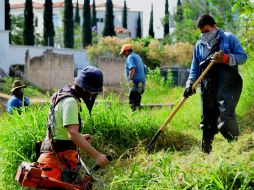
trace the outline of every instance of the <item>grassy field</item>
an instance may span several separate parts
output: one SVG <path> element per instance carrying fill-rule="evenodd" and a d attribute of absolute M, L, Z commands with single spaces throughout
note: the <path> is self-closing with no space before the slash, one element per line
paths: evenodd
<path fill-rule="evenodd" d="M 167 127 L 166 131 L 159 137 L 152 152 L 146 152 L 144 148 L 174 108 L 165 107 L 150 109 L 146 108 L 135 112 L 131 112 L 129 106 L 121 103 L 112 95 L 103 100 L 101 95 L 98 102 L 111 102 L 96 104 L 90 118 L 87 109 L 83 107 L 82 118 L 84 125 L 81 132 L 93 134 L 94 140 L 93 145 L 104 153 L 112 155 L 114 159 L 107 169 L 96 172 L 95 176 L 98 180 L 94 183 L 95 189 L 140 190 L 146 189 L 156 190 L 167 189 L 178 190 L 182 189 L 233 190 L 239 189 L 245 190 L 254 188 L 254 141 L 253 128 L 254 108 L 252 98 L 254 92 L 252 83 L 254 79 L 253 74 L 252 57 L 241 70 L 244 80 L 244 90 L 238 106 L 237 111 L 241 134 L 237 142 L 229 143 L 218 133 L 213 144 L 213 150 L 211 154 L 205 154 L 200 151 L 200 143 L 201 135 L 199 126 L 201 106 L 199 93 L 189 98 Z M 41 106 L 35 106 L 26 110 L 19 116 L 16 112 L 14 115 L 2 114 L 0 122 L 0 147 L 1 151 L 0 158 L 0 189 L 23 189 L 13 181 L 15 172 L 21 161 L 35 161 L 34 142 L 44 139 L 46 118 L 48 111 L 48 104 Z M 148 80 L 147 89 L 143 97 L 142 103 L 173 103 L 177 105 L 182 97 L 183 88 L 173 88 L 162 82 L 158 86 L 159 76 Z M 95 162 L 84 156 L 88 166 L 92 166 Z"/>

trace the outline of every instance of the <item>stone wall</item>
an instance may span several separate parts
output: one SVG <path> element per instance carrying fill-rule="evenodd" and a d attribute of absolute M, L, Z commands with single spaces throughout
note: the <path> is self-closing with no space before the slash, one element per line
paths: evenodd
<path fill-rule="evenodd" d="M 74 77 L 74 66 L 73 55 L 68 55 L 58 54 L 51 51 L 47 51 L 43 52 L 43 55 L 31 58 L 30 59 L 29 52 L 29 51 L 26 52 L 25 61 L 25 80 L 26 80 L 32 84 L 33 84 L 44 90 L 50 90 L 62 88 L 64 85 L 72 82 Z"/>
<path fill-rule="evenodd" d="M 125 67 L 124 60 L 120 58 L 114 57 L 99 57 L 98 60 L 98 68 L 103 72 L 104 80 L 104 85 L 107 86 L 121 86 L 119 85 L 123 82 L 125 82 L 125 74 L 124 76 L 125 71 Z"/>

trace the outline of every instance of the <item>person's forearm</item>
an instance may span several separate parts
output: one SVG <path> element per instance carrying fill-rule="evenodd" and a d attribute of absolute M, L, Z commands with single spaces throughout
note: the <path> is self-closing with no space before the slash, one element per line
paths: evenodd
<path fill-rule="evenodd" d="M 135 72 L 135 69 L 133 67 L 131 70 L 130 68 L 129 75 L 129 79 L 132 80 L 134 76 Z"/>
<path fill-rule="evenodd" d="M 76 133 L 70 133 L 70 137 L 73 142 L 74 142 L 76 146 L 80 147 L 80 149 L 87 153 L 90 156 L 95 159 L 96 159 L 96 157 L 101 153 L 99 152 L 89 144 L 89 142 L 84 139 L 83 135 L 78 132 Z"/>

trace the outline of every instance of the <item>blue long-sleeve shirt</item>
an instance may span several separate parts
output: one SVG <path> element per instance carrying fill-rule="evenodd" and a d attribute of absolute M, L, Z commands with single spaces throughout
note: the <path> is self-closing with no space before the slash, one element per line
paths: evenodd
<path fill-rule="evenodd" d="M 8 101 L 6 107 L 7 111 L 10 113 L 12 113 L 13 109 L 17 108 L 21 108 L 23 105 L 23 104 L 22 100 L 13 95 Z M 30 103 L 29 98 L 25 97 L 24 98 L 24 106 L 28 106 Z"/>
<path fill-rule="evenodd" d="M 239 65 L 245 63 L 247 59 L 247 56 L 242 47 L 239 41 L 236 36 L 231 33 L 227 32 L 224 32 L 221 28 L 217 28 L 219 32 L 219 36 L 221 40 L 219 47 L 225 54 L 229 54 L 229 60 L 228 65 L 231 66 Z M 199 66 L 202 61 L 205 61 L 206 56 L 204 54 L 204 44 L 200 41 L 202 40 L 198 40 L 194 48 L 192 64 L 191 65 L 190 72 L 187 83 L 190 83 L 190 81 L 195 82 L 201 73 L 199 73 Z"/>

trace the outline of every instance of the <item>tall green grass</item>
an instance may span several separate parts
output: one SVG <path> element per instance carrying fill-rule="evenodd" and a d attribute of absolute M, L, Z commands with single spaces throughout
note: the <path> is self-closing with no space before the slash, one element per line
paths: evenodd
<path fill-rule="evenodd" d="M 247 63 L 242 66 L 240 66 L 242 78 L 243 78 L 243 89 L 239 104 L 237 108 L 237 112 L 239 116 L 242 127 L 242 128 L 247 129 L 245 128 L 252 130 L 253 132 L 254 124 L 254 119 L 253 121 L 254 115 L 254 103 L 253 99 L 254 91 L 254 87 L 253 83 L 254 79 L 254 64 L 253 66 L 254 58 L 253 53 L 249 53 Z"/>
<path fill-rule="evenodd" d="M 22 161 L 29 161 L 27 162 L 35 161 L 35 142 L 42 139 L 41 138 L 45 133 L 45 124 L 47 112 L 44 107 L 34 107 L 33 109 L 29 108 L 23 109 L 21 115 L 18 114 L 18 112 L 14 112 L 13 115 L 7 114 L 1 116 L 0 127 L 0 148 L 1 152 L 0 157 L 1 162 L 0 169 L 1 167 L 0 174 L 1 187 L 4 187 L 4 189 L 16 189 L 11 187 L 15 186 L 14 183 L 14 176 L 18 166 Z"/>
<path fill-rule="evenodd" d="M 144 148 L 171 113 L 174 108 L 166 107 L 149 109 L 145 108 L 132 113 L 128 104 L 121 103 L 116 97 L 110 96 L 104 101 L 100 95 L 98 103 L 94 106 L 91 118 L 86 108 L 83 104 L 81 116 L 83 123 L 82 132 L 93 134 L 93 146 L 106 154 L 111 153 L 114 159 L 107 170 L 102 170 L 94 175 L 101 180 L 94 183 L 96 189 L 117 189 L 121 190 L 144 189 L 176 189 L 203 189 L 216 190 L 222 189 L 233 190 L 237 189 L 246 190 L 253 189 L 254 183 L 254 163 L 253 144 L 254 136 L 250 132 L 253 119 L 246 115 L 254 106 L 248 98 L 252 94 L 251 77 L 247 83 L 246 81 L 237 112 L 242 133 L 237 142 L 229 143 L 218 133 L 213 144 L 213 150 L 211 154 L 203 154 L 200 150 L 200 131 L 199 126 L 201 106 L 199 93 L 189 98 L 168 125 L 165 132 L 160 135 L 152 152 L 145 152 Z M 49 105 L 45 104 L 44 106 L 37 106 L 24 110 L 20 116 L 18 113 L 1 115 L 0 126 L 0 162 L 0 188 L 7 189 L 20 189 L 19 185 L 14 182 L 14 178 L 16 170 L 21 161 L 35 161 L 35 142 L 44 138 L 46 121 Z M 182 97 L 183 88 L 175 88 L 162 84 L 158 85 L 157 80 L 149 79 L 147 83 L 147 90 L 143 97 L 144 103 L 162 103 L 174 102 L 175 106 L 179 103 Z M 95 163 L 87 159 L 88 165 L 91 166 Z"/>

